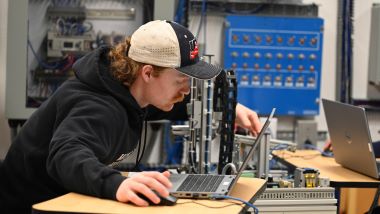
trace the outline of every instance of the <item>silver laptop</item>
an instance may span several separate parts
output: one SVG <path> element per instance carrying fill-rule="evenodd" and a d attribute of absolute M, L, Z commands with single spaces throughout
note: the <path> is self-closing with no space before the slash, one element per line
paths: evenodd
<path fill-rule="evenodd" d="M 222 195 L 229 195 L 231 191 L 237 182 L 242 173 L 245 169 L 248 163 L 252 158 L 254 151 L 261 140 L 272 119 L 275 112 L 275 108 L 273 108 L 271 113 L 264 124 L 262 129 L 258 135 L 243 163 L 238 171 L 236 175 L 226 175 L 204 174 L 172 174 L 170 177 L 173 187 L 169 190 L 172 195 L 181 198 L 209 198 L 213 196 Z"/>
<path fill-rule="evenodd" d="M 364 108 L 329 100 L 325 99 L 322 99 L 325 115 L 333 149 L 335 161 L 345 167 L 350 169 L 377 179 L 379 179 L 379 172 L 378 167 L 379 163 L 377 163 L 373 150 L 372 142 L 368 125 L 366 114 Z"/>

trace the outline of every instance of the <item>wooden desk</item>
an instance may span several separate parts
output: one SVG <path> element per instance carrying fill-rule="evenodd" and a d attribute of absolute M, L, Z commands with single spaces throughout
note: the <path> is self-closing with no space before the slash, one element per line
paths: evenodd
<path fill-rule="evenodd" d="M 336 163 L 334 158 L 321 156 L 319 152 L 314 150 L 301 150 L 296 152 L 284 151 L 275 151 L 273 154 L 282 161 L 295 167 L 309 167 L 319 169 L 321 177 L 329 177 L 331 186 L 336 187 L 358 187 L 377 188 L 380 184 L 380 180 L 375 179 L 343 167 L 340 164 Z"/>
<path fill-rule="evenodd" d="M 294 169 L 298 167 L 301 168 L 305 167 L 314 168 L 318 169 L 321 177 L 328 177 L 330 180 L 330 186 L 335 187 L 337 191 L 337 198 L 340 203 L 340 192 L 341 188 L 379 188 L 380 184 L 380 180 L 375 179 L 343 167 L 340 164 L 336 163 L 334 158 L 328 157 L 323 157 L 318 151 L 312 150 L 301 150 L 296 152 L 282 151 L 274 151 L 275 158 L 289 166 L 293 167 Z M 372 192 L 364 198 L 367 203 L 367 210 L 370 205 L 370 201 L 374 194 Z M 352 202 L 348 202 L 347 206 L 351 206 Z M 352 213 L 365 213 L 363 212 L 354 212 Z M 377 204 L 377 201 L 372 202 Z"/>
<path fill-rule="evenodd" d="M 41 203 L 33 205 L 33 213 L 59 213 L 63 212 L 68 213 L 108 213 L 112 214 L 131 213 L 165 213 L 170 214 L 179 213 L 183 214 L 192 213 L 210 214 L 231 213 L 237 213 L 245 211 L 248 207 L 243 206 L 242 203 L 232 200 L 204 200 L 182 199 L 178 199 L 176 206 L 160 206 L 138 207 L 131 204 L 127 204 L 115 201 L 109 200 L 74 193 L 70 193 Z M 261 179 L 253 178 L 246 178 L 240 178 L 233 190 L 231 196 L 240 198 L 247 201 L 254 202 L 257 198 L 266 188 L 266 181 Z"/>

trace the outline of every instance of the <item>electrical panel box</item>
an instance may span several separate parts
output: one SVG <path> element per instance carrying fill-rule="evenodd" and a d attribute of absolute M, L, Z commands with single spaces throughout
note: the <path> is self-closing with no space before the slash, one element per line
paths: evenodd
<path fill-rule="evenodd" d="M 278 109 L 277 115 L 313 116 L 319 114 L 320 87 L 322 54 L 323 34 L 323 19 L 315 17 L 288 17 L 228 15 L 226 19 L 224 54 L 224 67 L 236 70 L 238 85 L 238 101 L 243 104 L 253 109 L 260 114 L 269 114 L 273 106 Z"/>
<path fill-rule="evenodd" d="M 6 117 L 11 120 L 25 120 L 68 78 L 73 76 L 72 66 L 75 61 L 87 53 L 103 45 L 115 45 L 121 42 L 143 23 L 144 17 L 150 15 L 150 9 L 145 3 L 127 0 L 77 0 L 73 1 L 59 0 L 21 0 L 8 2 L 7 44 L 6 55 L 6 100 L 5 105 Z"/>

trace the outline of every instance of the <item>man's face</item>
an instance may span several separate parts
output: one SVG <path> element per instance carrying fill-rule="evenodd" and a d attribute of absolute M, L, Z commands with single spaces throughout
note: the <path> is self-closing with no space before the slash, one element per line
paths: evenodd
<path fill-rule="evenodd" d="M 150 86 L 150 103 L 156 107 L 164 111 L 170 111 L 173 107 L 175 103 L 180 102 L 184 99 L 185 95 L 190 94 L 190 77 L 187 76 L 172 68 L 168 68 L 163 70 L 158 77 L 154 77 L 154 82 Z"/>

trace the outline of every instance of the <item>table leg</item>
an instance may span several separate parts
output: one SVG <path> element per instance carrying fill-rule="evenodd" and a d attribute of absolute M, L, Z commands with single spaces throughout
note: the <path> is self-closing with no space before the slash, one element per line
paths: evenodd
<path fill-rule="evenodd" d="M 340 206 L 340 200 L 341 188 L 339 187 L 335 187 L 335 197 L 337 200 L 337 214 L 339 214 Z"/>

